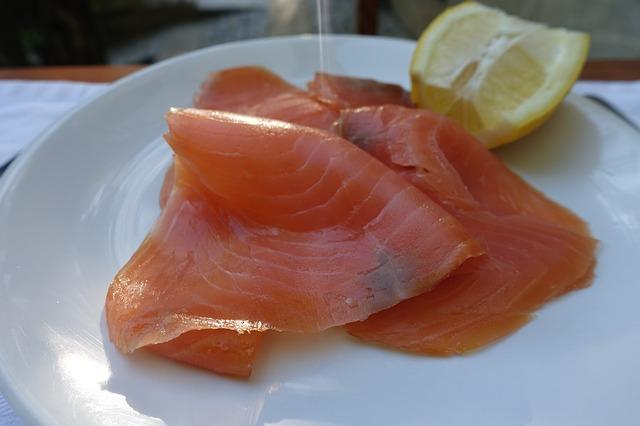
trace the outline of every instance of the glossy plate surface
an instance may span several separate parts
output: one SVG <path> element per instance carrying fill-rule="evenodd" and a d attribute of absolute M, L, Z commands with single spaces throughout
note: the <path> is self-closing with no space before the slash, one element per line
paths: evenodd
<path fill-rule="evenodd" d="M 531 324 L 498 344 L 473 355 L 444 359 L 415 356 L 358 343 L 339 330 L 311 336 L 280 336 L 267 345 L 249 382 L 227 379 L 143 353 L 127 357 L 118 353 L 105 336 L 103 303 L 109 281 L 136 248 L 158 213 L 157 193 L 171 153 L 160 138 L 165 128 L 163 113 L 171 106 L 187 106 L 207 72 L 238 65 L 261 64 L 302 86 L 321 65 L 333 72 L 408 84 L 407 69 L 414 43 L 399 40 L 340 36 L 328 38 L 322 50 L 316 38 L 300 37 L 259 40 L 214 47 L 159 64 L 124 80 L 62 121 L 14 164 L 0 184 L 0 385 L 14 407 L 28 423 L 79 425 L 104 424 L 325 425 L 343 424 L 374 425 L 404 424 L 455 425 L 629 425 L 637 422 L 640 392 L 640 135 L 604 109 L 582 98 L 570 96 L 549 121 L 529 138 L 496 151 L 514 170 L 555 199 L 575 210 L 591 224 L 594 235 L 601 240 L 594 285 L 545 307 Z"/>

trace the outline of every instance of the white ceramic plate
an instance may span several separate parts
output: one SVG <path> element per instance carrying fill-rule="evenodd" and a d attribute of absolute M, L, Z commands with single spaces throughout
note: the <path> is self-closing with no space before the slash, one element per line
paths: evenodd
<path fill-rule="evenodd" d="M 161 177 L 169 159 L 169 151 L 159 137 L 165 128 L 163 113 L 171 106 L 188 106 L 201 80 L 209 71 L 245 64 L 261 64 L 302 85 L 321 65 L 332 72 L 375 78 L 407 85 L 407 70 L 413 43 L 399 40 L 340 36 L 330 38 L 321 50 L 316 39 L 305 37 L 270 39 L 214 47 L 159 64 L 118 83 L 105 94 L 78 109 L 48 133 L 14 165 L 2 181 L 0 192 L 0 376 L 3 392 L 26 422 L 71 425 L 109 424 L 324 425 L 342 424 L 373 425 L 570 425 L 637 424 L 640 395 L 640 257 L 640 135 L 606 111 L 582 98 L 569 97 L 546 125 L 530 137 L 497 152 L 516 171 L 553 198 L 572 208 L 590 223 L 594 234 L 602 241 L 598 255 L 597 276 L 592 287 L 569 295 L 539 311 L 538 318 L 518 333 L 485 350 L 469 356 L 441 359 L 409 355 L 359 343 L 337 330 L 314 336 L 280 336 L 265 349 L 249 382 L 228 379 L 142 353 L 130 357 L 119 354 L 105 336 L 103 302 L 109 280 L 140 243 L 158 213 L 157 198 Z"/>

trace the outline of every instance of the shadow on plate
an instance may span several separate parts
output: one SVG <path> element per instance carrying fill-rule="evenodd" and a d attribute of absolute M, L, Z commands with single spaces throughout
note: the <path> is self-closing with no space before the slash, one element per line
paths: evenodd
<path fill-rule="evenodd" d="M 546 176 L 556 178 L 567 174 L 587 176 L 595 167 L 601 154 L 602 146 L 598 143 L 602 138 L 593 136 L 599 132 L 598 128 L 583 106 L 569 98 L 562 103 L 548 121 L 530 135 L 519 141 L 502 147 L 494 151 L 503 160 L 517 172 L 532 176 Z"/>
<path fill-rule="evenodd" d="M 111 375 L 104 386 L 104 390 L 125 396 L 128 405 L 151 421 L 158 418 L 168 425 L 189 424 L 251 425 L 263 423 L 259 419 L 267 401 L 275 394 L 280 394 L 282 389 L 295 389 L 303 395 L 312 390 L 325 391 L 340 384 L 327 384 L 322 376 L 334 363 L 338 362 L 348 339 L 343 331 L 334 331 L 311 335 L 283 335 L 271 336 L 264 345 L 254 368 L 254 373 L 249 380 L 244 380 L 221 376 L 204 370 L 177 363 L 142 350 L 130 355 L 122 355 L 109 341 L 106 323 L 103 315 L 101 329 L 104 350 L 110 366 Z"/>

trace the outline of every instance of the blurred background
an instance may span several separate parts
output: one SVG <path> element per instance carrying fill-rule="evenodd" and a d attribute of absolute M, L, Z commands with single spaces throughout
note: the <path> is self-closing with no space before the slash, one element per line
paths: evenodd
<path fill-rule="evenodd" d="M 0 0 L 0 67 L 96 64 L 147 64 L 202 47 L 233 41 L 259 37 L 319 32 L 374 34 L 415 39 L 429 21 L 446 7 L 460 2 L 440 0 L 101 0 Z M 485 0 L 485 4 L 497 6 L 510 13 L 529 19 L 588 32 L 592 35 L 591 59 L 640 59 L 640 0 Z"/>

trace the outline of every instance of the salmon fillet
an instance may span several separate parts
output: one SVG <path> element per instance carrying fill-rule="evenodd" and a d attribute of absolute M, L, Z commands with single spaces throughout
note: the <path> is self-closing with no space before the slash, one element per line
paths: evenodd
<path fill-rule="evenodd" d="M 222 374 L 240 377 L 249 377 L 252 371 L 252 367 L 259 347 L 263 337 L 263 333 L 251 332 L 240 334 L 233 330 L 220 329 L 191 330 L 167 342 L 156 344 L 151 344 L 145 347 L 152 352 L 174 360 L 209 370 Z"/>
<path fill-rule="evenodd" d="M 459 219 L 482 244 L 489 254 L 468 262 L 429 293 L 403 302 L 396 307 L 372 316 L 367 321 L 348 325 L 351 332 L 362 338 L 395 347 L 429 354 L 450 355 L 482 347 L 515 331 L 529 320 L 534 306 L 589 283 L 593 275 L 595 242 L 589 238 L 587 225 L 571 212 L 536 191 L 488 152 L 461 128 L 441 123 L 437 115 L 431 120 L 412 120 L 411 114 L 386 107 L 376 117 L 363 115 L 371 124 L 393 122 L 390 131 L 361 123 L 352 127 L 352 138 L 373 154 L 434 199 Z M 244 67 L 211 74 L 196 100 L 196 105 L 267 116 L 331 130 L 339 108 L 393 103 L 403 105 L 408 98 L 401 88 L 372 81 L 319 74 L 309 85 L 311 91 L 307 94 L 260 67 Z M 150 345 L 157 353 L 220 372 L 248 377 L 262 332 L 240 334 L 227 330 L 208 330 L 200 332 L 189 332 L 165 344 Z M 554 256 L 568 250 L 572 246 L 586 258 L 565 270 Z M 169 171 L 161 195 L 161 205 L 167 200 L 173 186 L 173 173 Z M 510 282 L 501 299 L 490 295 L 492 291 L 502 291 L 500 284 Z M 534 247 L 531 267 L 521 268 L 529 259 L 529 247 Z M 566 232 L 564 236 L 548 229 L 550 224 Z M 296 102 L 306 105 L 298 110 L 289 107 Z M 545 273 L 546 263 L 558 266 Z M 481 279 L 470 285 L 471 277 L 480 275 Z M 577 253 L 569 253 L 568 263 L 575 259 Z M 386 138 L 383 144 L 372 133 Z M 569 239 L 558 245 L 557 237 Z M 581 277 L 574 278 L 586 266 Z M 549 285 L 538 285 L 542 280 Z"/>
<path fill-rule="evenodd" d="M 247 66 L 227 69 L 211 73 L 202 84 L 194 99 L 194 106 L 199 109 L 220 110 L 259 117 L 276 119 L 319 129 L 332 130 L 335 122 L 339 116 L 339 110 L 320 103 L 306 92 L 288 83 L 272 72 L 264 68 L 256 66 Z M 168 169 L 164 179 L 160 195 L 160 206 L 163 207 L 166 203 L 172 187 L 174 175 L 172 165 Z"/>
<path fill-rule="evenodd" d="M 266 118 L 277 119 L 321 129 L 329 130 L 339 116 L 339 109 L 329 107 L 317 101 L 306 92 L 290 84 L 271 72 L 261 67 L 253 66 L 226 69 L 210 74 L 193 101 L 196 108 L 226 111 Z"/>
<path fill-rule="evenodd" d="M 273 330 L 299 332 L 317 331 L 359 320 L 427 290 L 467 260 L 483 252 L 458 221 L 427 196 L 365 152 L 331 133 L 287 123 L 228 113 L 198 110 L 172 110 L 167 116 L 170 131 L 165 136 L 176 155 L 174 182 L 166 205 L 148 237 L 111 283 L 105 305 L 110 338 L 121 351 L 130 352 L 144 346 L 171 341 L 192 330 L 232 330 L 239 333 Z M 158 352 L 173 353 L 167 346 Z"/>
<path fill-rule="evenodd" d="M 415 186 L 431 196 L 461 222 L 484 247 L 486 255 L 470 261 L 431 291 L 347 327 L 348 332 L 365 340 L 416 352 L 434 355 L 458 354 L 483 347 L 513 332 L 529 321 L 532 312 L 546 302 L 573 289 L 587 285 L 592 275 L 596 242 L 588 236 L 586 224 L 573 213 L 545 197 L 507 169 L 494 155 L 450 120 L 431 112 L 392 106 L 382 106 L 341 112 L 341 132 L 345 137 L 382 161 Z"/>
<path fill-rule="evenodd" d="M 374 106 L 390 104 L 413 107 L 409 93 L 398 85 L 378 82 L 374 80 L 334 75 L 326 73 L 316 73 L 314 79 L 308 83 L 308 92 L 315 99 L 337 109 L 354 108 L 365 106 Z"/>
<path fill-rule="evenodd" d="M 199 108 L 229 111 L 268 118 L 279 119 L 293 123 L 322 129 L 331 130 L 339 115 L 338 108 L 318 101 L 314 96 L 291 85 L 273 73 L 261 67 L 251 66 L 226 69 L 209 75 L 194 100 L 194 105 Z M 203 363 L 204 358 L 198 354 L 191 356 L 189 348 L 182 348 L 185 339 L 154 345 L 154 351 L 167 357 L 213 370 L 220 373 L 249 376 L 251 369 L 246 366 L 251 364 L 257 351 L 249 351 L 252 355 L 251 360 L 241 355 L 236 362 L 228 353 L 247 354 L 247 335 L 238 338 L 238 348 L 234 348 L 232 336 L 225 330 L 220 332 L 220 342 L 216 338 L 216 329 L 194 335 L 202 337 L 203 342 L 197 342 L 192 337 L 189 341 L 190 347 L 200 353 L 206 348 L 212 361 Z M 397 96 L 404 104 L 409 95 L 397 86 L 376 83 L 369 80 L 363 80 L 368 89 L 389 101 L 391 96 Z M 160 206 L 164 209 L 174 184 L 174 169 L 173 164 L 166 173 L 160 195 Z M 260 333 L 251 333 L 251 341 L 257 344 L 261 340 Z M 343 98 L 349 95 L 343 90 L 338 92 Z M 361 106 L 351 101 L 350 106 Z M 341 79 L 342 83 L 352 79 Z M 368 103 L 374 98 L 369 97 Z M 326 75 L 328 81 L 331 76 Z"/>

